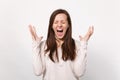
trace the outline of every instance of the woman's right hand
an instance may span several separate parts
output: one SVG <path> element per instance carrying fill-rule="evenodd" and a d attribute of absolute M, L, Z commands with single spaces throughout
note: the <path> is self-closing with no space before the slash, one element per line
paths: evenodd
<path fill-rule="evenodd" d="M 32 40 L 37 41 L 41 41 L 43 37 L 42 36 L 38 37 L 38 35 L 37 35 L 35 27 L 31 25 L 29 25 L 29 30 L 31 34 L 32 38 Z"/>

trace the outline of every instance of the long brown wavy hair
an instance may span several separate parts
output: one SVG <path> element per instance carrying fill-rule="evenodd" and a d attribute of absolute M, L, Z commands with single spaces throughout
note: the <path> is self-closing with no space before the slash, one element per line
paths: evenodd
<path fill-rule="evenodd" d="M 56 58 L 58 62 L 59 60 L 58 56 L 57 45 L 55 35 L 53 28 L 52 28 L 54 20 L 57 14 L 63 13 L 64 14 L 67 16 L 68 26 L 68 28 L 65 35 L 63 39 L 64 42 L 61 47 L 62 47 L 62 59 L 65 61 L 69 60 L 73 61 L 75 59 L 76 55 L 75 48 L 76 50 L 75 43 L 75 42 L 73 38 L 72 37 L 72 26 L 71 19 L 69 14 L 66 10 L 62 9 L 58 9 L 56 10 L 52 13 L 50 17 L 49 24 L 48 33 L 46 42 L 47 46 L 47 49 L 45 50 L 46 52 L 50 51 L 49 56 L 50 59 L 54 62 L 55 62 L 55 58 Z"/>

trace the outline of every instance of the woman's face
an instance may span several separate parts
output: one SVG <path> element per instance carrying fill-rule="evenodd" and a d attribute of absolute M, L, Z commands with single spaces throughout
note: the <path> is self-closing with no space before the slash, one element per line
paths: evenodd
<path fill-rule="evenodd" d="M 57 14 L 54 20 L 53 25 L 53 29 L 55 33 L 55 37 L 60 40 L 63 39 L 63 38 L 65 35 L 68 28 L 68 24 L 67 17 L 65 14 L 61 13 L 59 14 Z"/>

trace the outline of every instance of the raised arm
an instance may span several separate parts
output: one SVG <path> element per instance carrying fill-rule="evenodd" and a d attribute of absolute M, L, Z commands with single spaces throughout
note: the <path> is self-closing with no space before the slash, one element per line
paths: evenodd
<path fill-rule="evenodd" d="M 40 49 L 41 51 L 40 47 L 41 48 L 40 46 L 42 38 L 43 37 L 38 37 L 38 35 L 36 33 L 35 27 L 31 25 L 29 25 L 29 30 L 32 37 L 32 41 L 33 41 L 32 45 L 33 51 L 33 68 L 36 75 L 39 76 L 43 73 L 44 69 L 43 68 L 43 62 L 41 58 Z"/>
<path fill-rule="evenodd" d="M 84 76 L 84 73 L 86 69 L 86 64 L 87 58 L 86 60 L 87 52 L 87 42 L 93 33 L 94 29 L 93 30 L 93 26 L 91 27 L 89 27 L 88 31 L 84 37 L 80 36 L 80 42 L 76 42 L 76 48 L 77 46 L 76 53 L 77 55 L 75 61 L 73 63 L 73 71 L 75 75 L 78 79 L 79 80 L 79 79 L 83 74 Z"/>

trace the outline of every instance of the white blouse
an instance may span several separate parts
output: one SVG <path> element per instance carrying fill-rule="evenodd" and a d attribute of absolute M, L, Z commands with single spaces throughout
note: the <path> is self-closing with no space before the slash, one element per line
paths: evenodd
<path fill-rule="evenodd" d="M 49 55 L 49 51 L 46 55 L 45 53 L 46 45 L 46 41 L 33 41 L 33 67 L 34 71 L 37 76 L 42 76 L 42 80 L 80 80 L 81 76 L 84 74 L 86 66 L 86 58 L 87 46 L 87 42 L 83 41 L 77 41 L 75 40 L 76 49 L 76 53 L 77 55 L 74 61 L 68 60 L 66 61 L 62 60 L 62 52 L 61 47 L 58 48 L 58 52 L 59 62 L 55 62 L 55 63 L 51 61 L 51 58 L 50 60 L 48 53 Z"/>

